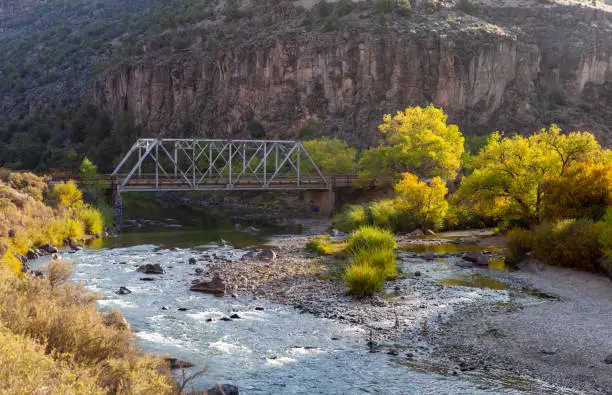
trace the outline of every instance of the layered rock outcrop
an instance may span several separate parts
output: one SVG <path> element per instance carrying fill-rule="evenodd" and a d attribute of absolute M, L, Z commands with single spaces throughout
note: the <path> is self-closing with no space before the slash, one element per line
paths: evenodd
<path fill-rule="evenodd" d="M 528 6 L 480 4 L 472 16 L 452 8 L 429 9 L 417 4 L 411 17 L 390 13 L 383 24 L 374 6 L 362 3 L 331 29 L 322 23 L 304 21 L 309 14 L 291 4 L 282 3 L 264 12 L 254 10 L 251 15 L 230 23 L 224 20 L 203 23 L 180 31 L 168 32 L 144 44 L 145 54 L 107 70 L 96 79 L 93 94 L 95 104 L 112 114 L 130 111 L 140 123 L 161 136 L 202 135 L 219 138 L 246 137 L 249 123 L 257 122 L 265 128 L 267 137 L 296 138 L 304 125 L 314 125 L 315 134 L 338 136 L 364 147 L 377 140 L 376 126 L 383 115 L 410 105 L 436 104 L 445 108 L 452 122 L 458 123 L 467 134 L 482 134 L 497 130 L 528 132 L 554 122 L 568 129 L 590 129 L 608 146 L 612 141 L 612 14 L 605 6 L 599 9 L 536 2 Z"/>

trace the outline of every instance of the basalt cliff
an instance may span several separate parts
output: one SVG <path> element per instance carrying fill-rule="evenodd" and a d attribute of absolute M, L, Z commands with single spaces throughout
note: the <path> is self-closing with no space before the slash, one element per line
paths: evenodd
<path fill-rule="evenodd" d="M 262 125 L 268 138 L 296 138 L 306 126 L 317 134 L 341 137 L 361 146 L 373 143 L 377 137 L 376 127 L 383 115 L 408 106 L 434 104 L 445 108 L 451 121 L 459 124 L 465 133 L 482 134 L 497 130 L 526 133 L 554 122 L 568 129 L 592 130 L 607 146 L 612 142 L 612 10 L 607 5 L 596 8 L 574 4 L 506 1 L 493 4 L 477 3 L 466 13 L 452 4 L 413 3 L 411 14 L 391 11 L 385 14 L 370 3 L 354 3 L 351 11 L 333 21 L 315 19 L 316 4 L 310 12 L 296 3 L 282 2 L 273 6 L 255 7 L 233 20 L 207 20 L 195 25 L 167 32 L 142 43 L 144 54 L 110 68 L 96 78 L 93 90 L 94 103 L 110 113 L 132 112 L 138 121 L 162 136 L 195 134 L 218 138 L 246 137 L 251 123 Z"/>

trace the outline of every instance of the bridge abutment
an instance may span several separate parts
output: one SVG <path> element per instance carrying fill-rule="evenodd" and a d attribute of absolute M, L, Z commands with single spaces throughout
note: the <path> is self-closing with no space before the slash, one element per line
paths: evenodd
<path fill-rule="evenodd" d="M 330 190 L 307 190 L 303 191 L 303 201 L 306 208 L 309 212 L 323 216 L 331 216 L 333 212 L 335 204 L 335 194 L 334 190 L 328 189 Z"/>

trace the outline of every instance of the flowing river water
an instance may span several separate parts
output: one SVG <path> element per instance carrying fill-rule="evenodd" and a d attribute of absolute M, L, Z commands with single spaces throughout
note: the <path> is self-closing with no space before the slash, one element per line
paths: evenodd
<path fill-rule="evenodd" d="M 281 229 L 265 229 L 256 236 L 237 231 L 230 219 L 215 219 L 200 214 L 176 220 L 180 214 L 165 212 L 148 214 L 156 220 L 126 222 L 133 225 L 116 239 L 98 240 L 84 250 L 68 256 L 74 261 L 74 280 L 82 282 L 90 290 L 103 293 L 104 297 L 99 303 L 101 308 L 117 308 L 125 315 L 144 350 L 186 360 L 196 365 L 190 371 L 206 371 L 194 383 L 198 389 L 217 382 L 234 384 L 245 394 L 473 394 L 558 393 L 558 389 L 541 384 L 488 375 L 449 375 L 436 372 L 435 366 L 409 365 L 399 358 L 383 352 L 372 352 L 364 341 L 365 335 L 360 328 L 303 313 L 293 308 L 261 299 L 255 300 L 246 296 L 221 298 L 189 291 L 196 267 L 205 270 L 210 263 L 203 259 L 190 266 L 188 258 L 214 256 L 231 261 L 240 257 L 246 251 L 239 248 L 260 243 L 272 234 L 287 232 Z M 146 275 L 135 270 L 137 266 L 144 263 L 161 264 L 167 272 L 162 275 Z M 223 239 L 239 247 L 219 246 L 213 241 Z M 133 292 L 126 295 L 115 294 L 121 285 Z M 224 321 L 233 314 L 237 314 L 240 318 Z M 142 281 L 146 277 L 154 277 L 155 281 Z"/>

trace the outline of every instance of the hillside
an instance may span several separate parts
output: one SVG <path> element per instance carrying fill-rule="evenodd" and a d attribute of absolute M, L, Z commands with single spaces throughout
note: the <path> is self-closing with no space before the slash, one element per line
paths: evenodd
<path fill-rule="evenodd" d="M 60 162 L 47 147 L 100 157 L 109 167 L 114 157 L 90 151 L 104 145 L 114 156 L 141 133 L 169 136 L 245 137 L 263 129 L 267 137 L 291 138 L 333 134 L 363 148 L 377 140 L 376 126 L 384 114 L 409 105 L 440 104 L 467 135 L 485 134 L 495 130 L 526 133 L 556 121 L 565 129 L 589 129 L 608 147 L 612 142 L 612 7 L 596 2 L 559 2 L 552 0 L 463 1 L 438 0 L 399 2 L 385 0 L 357 2 L 317 3 L 313 0 L 240 3 L 211 0 L 138 0 L 126 2 L 115 0 L 50 0 L 45 2 L 0 0 L 0 88 L 0 128 L 7 127 L 0 145 L 0 164 L 15 167 L 54 167 Z M 26 145 L 39 159 L 24 164 L 20 149 Z M 130 119 L 123 127 L 117 124 L 121 119 Z M 75 106 L 80 122 L 73 122 Z M 84 110 L 81 105 L 91 103 L 95 106 Z"/>

